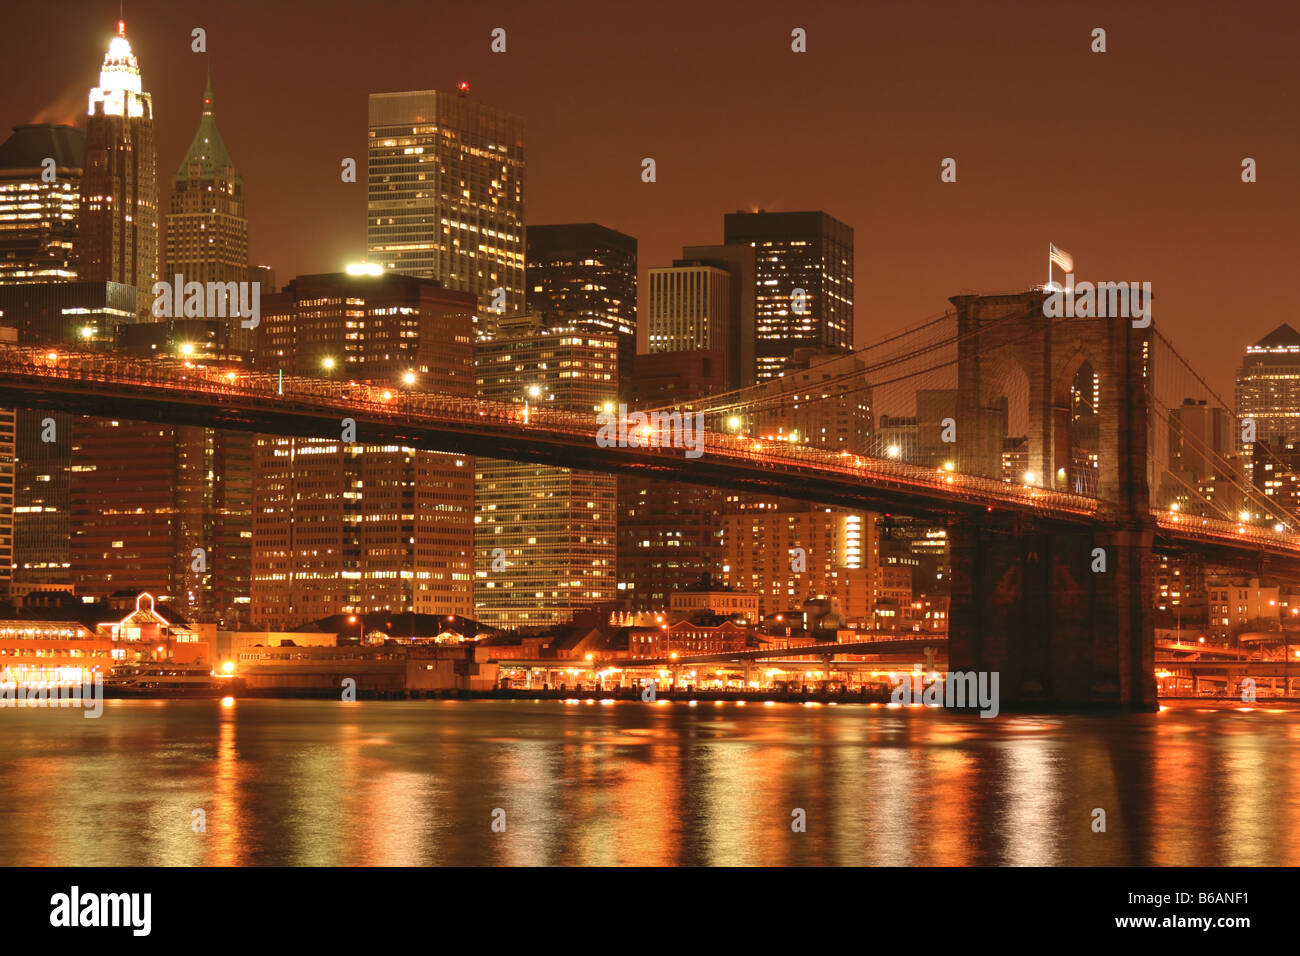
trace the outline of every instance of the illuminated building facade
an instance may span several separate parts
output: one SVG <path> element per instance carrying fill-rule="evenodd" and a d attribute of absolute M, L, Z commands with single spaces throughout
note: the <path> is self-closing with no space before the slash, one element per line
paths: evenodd
<path fill-rule="evenodd" d="M 760 380 L 778 377 L 792 362 L 797 348 L 825 351 L 847 351 L 852 349 L 854 312 L 854 229 L 821 211 L 772 213 L 762 212 L 727 214 L 724 218 L 724 243 L 751 245 L 755 250 L 755 377 Z"/>
<path fill-rule="evenodd" d="M 914 599 L 923 601 L 947 594 L 950 586 L 951 567 L 947 529 L 916 518 L 888 514 L 879 516 L 876 529 L 881 564 L 912 568 L 911 578 Z"/>
<path fill-rule="evenodd" d="M 571 618 L 578 609 L 614 601 L 616 592 L 616 527 L 617 481 L 615 476 L 535 464 L 479 458 L 475 526 L 475 618 L 494 627 L 519 627 L 554 624 Z M 497 337 L 479 344 L 477 354 L 478 393 L 481 398 L 591 413 L 593 417 L 606 405 L 613 409 L 617 388 L 618 338 L 613 334 L 566 328 L 548 328 L 540 315 L 533 314 L 503 319 Z"/>
<path fill-rule="evenodd" d="M 619 335 L 620 384 L 625 384 L 632 373 L 637 344 L 637 239 L 595 223 L 532 225 L 527 227 L 527 309 L 542 316 L 547 325 L 563 325 Z"/>
<path fill-rule="evenodd" d="M 755 363 L 755 317 L 756 299 L 755 276 L 755 249 L 748 244 L 685 246 L 682 251 L 682 260 L 701 264 L 724 270 L 730 275 L 730 311 L 727 335 L 729 346 L 726 382 L 728 390 L 754 385 Z"/>
<path fill-rule="evenodd" d="M 0 682 L 24 685 L 47 682 L 59 684 L 79 684 L 91 678 L 95 670 L 105 675 L 114 662 L 114 642 L 109 636 L 99 635 L 80 622 L 71 620 L 46 620 L 13 619 L 0 621 Z"/>
<path fill-rule="evenodd" d="M 1242 458 L 1248 462 L 1253 454 L 1245 427 L 1247 422 L 1253 422 L 1255 439 L 1269 442 L 1276 447 L 1300 440 L 1300 333 L 1284 322 L 1263 338 L 1247 347 L 1242 363 L 1237 373 L 1235 393 L 1236 413 L 1242 430 L 1233 438 L 1238 442 Z"/>
<path fill-rule="evenodd" d="M 18 409 L 15 415 L 13 530 L 13 586 L 16 594 L 39 588 L 71 587 L 70 522 L 70 479 L 73 415 L 46 409 Z M 17 342 L 47 345 L 74 343 L 81 347 L 108 347 L 115 341 L 122 327 L 136 320 L 137 296 L 134 287 L 105 281 L 48 281 L 0 286 L 0 322 L 17 330 Z"/>
<path fill-rule="evenodd" d="M 694 624 L 687 620 L 679 620 L 670 624 L 631 628 L 628 639 L 628 659 L 663 658 L 675 654 L 680 656 L 736 652 L 757 648 L 753 628 L 730 621 L 723 621 L 715 625 Z"/>
<path fill-rule="evenodd" d="M 33 344 L 67 344 L 93 348 L 114 347 L 124 326 L 136 322 L 137 294 L 133 287 L 110 281 L 70 281 L 0 285 L 0 323 L 17 329 L 19 342 Z"/>
<path fill-rule="evenodd" d="M 618 596 L 622 605 L 632 609 L 667 609 L 676 594 L 699 583 L 704 576 L 716 573 L 722 564 L 721 519 L 725 496 L 722 490 L 656 478 L 647 473 L 618 475 Z M 631 407 L 655 407 L 688 403 L 725 389 L 728 356 L 714 350 L 638 354 L 630 387 Z"/>
<path fill-rule="evenodd" d="M 1178 634 L 1188 631 L 1188 638 L 1193 639 L 1203 634 L 1208 621 L 1208 597 L 1204 555 L 1164 553 L 1156 555 L 1154 571 L 1156 627 L 1172 629 Z"/>
<path fill-rule="evenodd" d="M 1277 630 L 1280 619 L 1280 589 L 1275 586 L 1262 586 L 1259 578 L 1233 577 L 1213 577 L 1207 583 L 1208 620 L 1207 629 L 1209 642 L 1217 644 L 1232 644 L 1235 637 L 1245 630 Z"/>
<path fill-rule="evenodd" d="M 14 566 L 14 550 L 16 487 L 16 436 L 17 414 L 14 409 L 0 408 L 0 597 L 10 597 Z M 16 336 L 12 328 L 0 327 L 0 343 L 16 343 Z"/>
<path fill-rule="evenodd" d="M 756 434 L 765 440 L 787 441 L 829 450 L 860 454 L 872 453 L 873 416 L 870 387 L 863 374 L 865 363 L 855 356 L 838 353 L 817 353 L 810 350 L 796 350 L 780 378 L 763 383 L 758 390 L 766 409 L 754 424 Z"/>
<path fill-rule="evenodd" d="M 143 89 L 139 67 L 125 34 L 125 24 L 120 21 L 103 63 L 98 86 L 90 90 L 77 244 L 77 273 L 82 280 L 110 281 L 132 286 L 137 290 L 137 315 L 148 315 L 152 301 L 152 288 L 159 274 L 159 202 L 151 95 Z"/>
<path fill-rule="evenodd" d="M 167 216 L 165 274 L 169 282 L 178 273 L 185 282 L 242 282 L 250 280 L 248 261 L 248 223 L 245 211 L 242 178 L 237 175 L 215 120 L 212 85 L 209 77 L 204 93 L 200 123 L 189 148 L 172 179 L 172 192 Z M 256 330 L 244 328 L 239 320 L 227 318 L 223 321 L 228 330 L 228 346 L 236 352 L 252 352 Z M 263 295 L 274 290 L 263 288 Z"/>
<path fill-rule="evenodd" d="M 1170 410 L 1168 433 L 1168 470 L 1161 476 L 1159 506 L 1192 514 L 1219 515 L 1225 509 L 1234 515 L 1240 510 L 1243 498 L 1240 488 L 1243 478 L 1243 463 L 1234 456 L 1234 441 L 1231 417 L 1226 409 L 1208 405 L 1205 400 L 1184 399 L 1183 405 Z M 1272 467 L 1256 476 L 1267 494 L 1274 493 Z M 1266 443 L 1255 449 L 1256 453 L 1268 447 Z"/>
<path fill-rule="evenodd" d="M 524 124 L 519 117 L 471 100 L 466 96 L 432 90 L 373 94 L 369 98 L 367 260 L 394 272 L 440 281 L 446 288 L 472 293 L 479 304 L 480 334 L 490 334 L 497 314 L 517 314 L 525 309 Z M 504 290 L 504 301 L 499 301 L 496 290 Z"/>
<path fill-rule="evenodd" d="M 464 456 L 367 443 L 363 432 L 354 441 L 257 436 L 252 546 L 251 619 L 260 626 L 285 629 L 333 615 L 384 612 L 473 616 L 474 459 Z M 263 299 L 257 359 L 260 367 L 390 386 L 397 399 L 408 389 L 474 397 L 473 326 L 478 304 L 471 294 L 446 289 L 431 280 L 391 274 L 332 274 L 297 277 L 281 292 Z"/>
<path fill-rule="evenodd" d="M 253 520 L 252 620 L 260 626 L 283 630 L 336 614 L 387 612 L 472 615 L 472 584 L 474 479 L 473 459 L 388 445 L 258 436 L 255 457 L 258 477 Z"/>
<path fill-rule="evenodd" d="M 648 349 L 651 353 L 707 350 L 731 354 L 731 275 L 726 270 L 696 262 L 677 260 L 672 267 L 650 269 L 648 276 Z"/>
<path fill-rule="evenodd" d="M 1261 439 L 1252 445 L 1251 473 L 1253 485 L 1276 503 L 1290 515 L 1300 517 L 1300 446 L 1295 442 L 1280 443 Z"/>
<path fill-rule="evenodd" d="M 473 327 L 478 308 L 473 295 L 448 289 L 436 281 L 391 273 L 370 274 L 356 272 L 298 276 L 281 291 L 262 298 L 256 360 L 259 367 L 312 376 L 379 383 L 461 395 L 473 395 Z"/>
<path fill-rule="evenodd" d="M 703 613 L 736 618 L 742 621 L 754 622 L 758 620 L 760 615 L 759 599 L 757 595 L 713 587 L 710 581 L 693 588 L 687 588 L 674 592 L 670 599 L 670 609 L 674 617 L 689 618 L 699 613 Z"/>
<path fill-rule="evenodd" d="M 252 436 L 223 430 L 134 422 L 79 416 L 71 424 L 68 506 L 69 578 L 77 595 L 99 599 L 120 590 L 149 591 L 191 620 L 231 624 L 247 616 L 251 538 Z M 19 537 L 21 581 L 58 580 L 52 556 L 46 555 L 48 533 Z M 26 516 L 41 533 L 63 526 L 58 501 L 51 493 L 49 502 L 30 506 L 54 509 Z M 23 476 L 27 482 L 47 464 L 37 457 Z"/>
<path fill-rule="evenodd" d="M 755 502 L 753 507 L 725 515 L 722 522 L 724 559 L 721 578 L 728 586 L 760 596 L 760 610 L 765 614 L 800 608 L 804 602 L 825 599 L 845 600 L 849 573 L 864 569 L 870 574 L 873 522 L 870 513 L 823 508 L 789 508 L 773 502 Z"/>
<path fill-rule="evenodd" d="M 18 595 L 33 590 L 71 588 L 70 565 L 70 485 L 72 414 L 33 410 L 20 410 L 16 413 L 13 572 L 12 594 Z"/>
<path fill-rule="evenodd" d="M 75 241 L 85 142 L 84 132 L 69 125 L 41 124 L 16 126 L 11 136 L 0 147 L 0 285 L 41 282 L 66 282 L 76 278 Z M 54 159 L 53 182 L 47 181 L 45 159 Z"/>
<path fill-rule="evenodd" d="M 82 418 L 75 421 L 70 485 L 71 577 L 77 594 L 94 597 L 121 588 L 152 591 L 192 620 L 233 624 L 248 613 L 252 514 L 252 435 L 207 428 Z M 143 340 L 166 329 L 163 346 L 197 356 L 192 343 L 175 341 L 177 331 L 205 321 L 168 316 L 152 322 L 153 279 L 145 276 L 146 258 L 156 272 L 157 236 L 151 104 L 121 29 L 107 58 L 100 88 L 92 92 L 87 153 L 86 262 L 106 261 L 114 274 L 136 286 L 137 309 L 145 293 L 144 323 L 125 319 L 111 325 L 95 316 L 78 317 L 84 324 L 76 332 L 84 344 L 124 345 L 128 350 L 156 354 Z M 185 282 L 244 281 L 248 278 L 246 221 L 243 217 L 242 189 L 214 123 L 209 83 L 199 129 L 174 179 L 168 219 L 167 253 L 168 275 L 180 274 Z M 252 333 L 227 318 L 218 337 L 201 354 L 209 358 L 248 357 Z M 97 213 L 90 188 L 102 182 L 101 207 Z M 95 236 L 111 227 L 117 230 L 110 241 Z M 129 206 L 121 221 L 108 214 L 121 210 Z"/>

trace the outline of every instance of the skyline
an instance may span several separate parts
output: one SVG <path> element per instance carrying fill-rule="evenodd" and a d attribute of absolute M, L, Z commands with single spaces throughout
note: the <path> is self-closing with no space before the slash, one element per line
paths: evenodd
<path fill-rule="evenodd" d="M 720 242 L 723 214 L 741 209 L 823 209 L 856 229 L 856 343 L 860 345 L 940 309 L 962 289 L 1015 289 L 1041 282 L 1046 240 L 1074 253 L 1080 278 L 1151 281 L 1158 322 L 1179 339 L 1221 394 L 1229 394 L 1236 355 L 1279 323 L 1291 252 L 1285 231 L 1300 209 L 1285 177 L 1296 153 L 1297 125 L 1261 108 L 1296 69 L 1285 52 L 1284 11 L 1263 36 L 1231 17 L 1168 19 L 1154 9 L 1125 12 L 1113 5 L 1046 11 L 1018 21 L 965 9 L 937 19 L 896 7 L 788 13 L 769 5 L 745 23 L 730 23 L 722 10 L 698 10 L 686 21 L 618 13 L 636 25 L 634 49 L 615 42 L 616 22 L 597 24 L 575 4 L 572 32 L 556 32 L 544 14 L 508 5 L 488 13 L 426 10 L 401 2 L 384 8 L 432 27 L 399 31 L 377 62 L 369 57 L 386 18 L 348 19 L 344 4 L 323 3 L 309 16 L 237 2 L 210 16 L 203 8 L 134 3 L 126 7 L 127 26 L 156 106 L 160 171 L 175 167 L 188 145 L 210 62 L 223 135 L 246 186 L 252 261 L 273 266 L 278 278 L 332 271 L 365 255 L 365 181 L 340 183 L 339 162 L 350 155 L 364 168 L 368 94 L 471 84 L 471 98 L 523 116 L 529 163 L 527 223 L 597 222 L 639 239 L 639 313 L 645 314 L 647 269 L 671 264 L 683 245 Z M 80 118 L 94 69 L 117 18 L 115 3 L 67 4 L 68 34 L 49 47 L 26 44 L 0 66 L 9 95 L 0 125 Z M 825 137 L 790 150 L 783 132 L 792 116 Z M 45 27 L 35 10 L 14 14 L 11 36 L 39 35 Z M 1219 301 L 1230 296 L 1241 316 L 1225 344 Z M 1107 28 L 1108 52 L 1091 54 L 1087 34 L 1097 24 Z M 1259 163 L 1259 182 L 1242 184 L 1239 163 L 1248 155 Z M 808 30 L 808 53 L 790 53 L 791 27 Z M 958 182 L 940 183 L 940 160 L 957 158 Z M 189 51 L 193 26 L 207 30 L 207 55 Z M 507 53 L 490 52 L 490 31 L 507 29 Z M 640 161 L 656 158 L 658 182 L 641 183 Z M 1071 131 L 1079 116 L 1094 118 L 1087 137 Z M 1206 72 L 1197 63 L 1227 59 L 1234 67 Z M 1040 83 L 1019 83 L 1019 71 L 1050 78 Z M 1214 141 L 1195 139 L 1195 130 L 1215 126 Z M 670 68 L 674 61 L 693 64 L 683 77 Z M 279 63 L 274 83 L 262 78 Z"/>
<path fill-rule="evenodd" d="M 492 4 L 72 0 L 7 18 L 0 131 L 0 710 L 10 720 L 0 758 L 0 849 L 12 865 L 47 867 L 17 915 L 56 930 L 131 926 L 135 936 L 247 921 L 179 890 L 209 868 L 280 866 L 973 866 L 1006 868 L 948 919 L 1050 939 L 1091 927 L 1246 928 L 1267 896 L 1184 868 L 1296 865 L 1300 854 L 1300 328 L 1283 295 L 1294 272 L 1300 7 L 1277 14 L 1174 3 L 1011 0 L 689 4 Z M 1027 867 L 1131 867 L 1049 903 L 1005 886 Z M 309 879 L 275 904 L 279 931 L 321 928 Z M 934 886 L 910 886 L 910 904 L 852 922 L 855 937 L 933 908 Z M 340 919 L 374 941 L 392 933 L 361 906 Z"/>

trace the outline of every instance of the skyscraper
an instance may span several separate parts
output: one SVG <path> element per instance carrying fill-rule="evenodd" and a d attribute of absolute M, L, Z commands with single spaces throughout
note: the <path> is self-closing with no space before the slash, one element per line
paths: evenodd
<path fill-rule="evenodd" d="M 304 438 L 257 436 L 252 541 L 252 620 L 267 627 L 290 627 L 340 613 L 403 612 L 472 616 L 474 529 L 474 458 L 368 442 L 363 430 L 351 441 L 340 431 L 336 437 Z M 444 289 L 434 281 L 395 274 L 369 275 L 326 274 L 297 277 L 280 292 L 263 298 L 257 361 L 265 368 L 391 386 L 395 394 L 421 389 L 468 397 L 474 396 L 473 324 L 477 301 L 470 294 Z"/>
<path fill-rule="evenodd" d="M 755 265 L 755 248 L 747 244 L 685 246 L 682 251 L 683 259 L 708 265 L 727 271 L 731 277 L 730 308 L 728 339 L 730 343 L 726 380 L 729 389 L 743 388 L 755 383 L 756 306 Z"/>
<path fill-rule="evenodd" d="M 430 90 L 369 95 L 369 116 L 367 245 L 369 261 L 393 272 L 439 280 L 446 288 L 473 293 L 479 302 L 480 334 L 490 334 L 496 315 L 523 312 L 525 301 L 524 130 L 521 118 L 462 96 Z"/>
<path fill-rule="evenodd" d="M 759 380 L 777 377 L 789 365 L 797 348 L 810 348 L 821 351 L 846 351 L 852 349 L 854 305 L 853 229 L 821 211 L 777 213 L 760 212 L 727 214 L 724 218 L 724 240 L 726 244 L 745 243 L 755 248 L 756 339 L 754 372 Z"/>
<path fill-rule="evenodd" d="M 587 323 L 594 330 L 635 335 L 637 323 L 637 239 L 595 223 L 531 225 L 527 227 L 527 308 L 545 319 L 554 314 L 565 314 Z"/>
<path fill-rule="evenodd" d="M 703 576 L 719 574 L 722 564 L 721 519 L 725 494 L 719 489 L 657 478 L 648 473 L 618 475 L 618 597 L 624 606 L 634 610 L 668 610 L 673 595 L 698 584 Z M 628 397 L 634 407 L 660 407 L 668 405 L 688 409 L 693 402 L 726 389 L 729 356 L 719 352 L 693 350 L 638 355 Z"/>
<path fill-rule="evenodd" d="M 66 282 L 76 277 L 74 250 L 86 134 L 69 125 L 43 124 L 16 126 L 12 135 L 0 147 L 0 284 L 43 282 Z M 54 168 L 47 173 L 46 159 L 54 159 Z"/>
<path fill-rule="evenodd" d="M 724 269 L 691 260 L 676 260 L 672 267 L 651 268 L 648 275 L 648 352 L 680 352 L 692 350 L 709 350 L 731 355 L 733 345 L 731 338 L 731 297 L 733 293 L 730 273 Z"/>
<path fill-rule="evenodd" d="M 168 282 L 178 273 L 187 282 L 243 282 L 249 279 L 248 252 L 248 223 L 245 212 L 242 178 L 237 174 L 216 123 L 212 85 L 210 75 L 203 96 L 203 105 L 198 129 L 172 180 L 172 190 L 167 217 L 165 271 Z M 228 319 L 229 348 L 239 352 L 252 352 L 256 332 L 243 326 L 239 319 Z M 263 295 L 274 290 L 262 289 Z"/>
<path fill-rule="evenodd" d="M 619 334 L 620 383 L 630 377 L 636 352 L 637 320 L 637 239 L 594 223 L 531 225 L 527 228 L 527 309 L 542 316 L 547 325 L 566 325 Z"/>
<path fill-rule="evenodd" d="M 614 601 L 616 586 L 616 527 L 617 483 L 614 476 L 528 463 L 479 458 L 475 511 L 475 618 L 496 627 L 547 625 L 569 619 L 576 610 Z M 482 398 L 585 412 L 594 416 L 604 406 L 612 409 L 617 385 L 617 335 L 570 328 L 548 328 L 539 314 L 504 318 L 496 337 L 477 346 L 478 395 Z"/>
<path fill-rule="evenodd" d="M 0 408 L 0 597 L 10 597 L 14 568 L 16 465 L 16 432 L 17 418 L 14 410 Z M 13 344 L 17 342 L 16 332 L 13 328 L 0 326 L 0 343 Z"/>
<path fill-rule="evenodd" d="M 1284 322 L 1266 336 L 1247 348 L 1236 378 L 1236 412 L 1240 420 L 1254 422 L 1254 438 L 1278 444 L 1300 439 L 1300 333 Z M 1243 457 L 1249 458 L 1251 451 L 1247 434 L 1237 435 Z"/>
<path fill-rule="evenodd" d="M 151 95 L 143 89 L 139 67 L 125 34 L 125 23 L 119 20 L 117 34 L 110 43 L 97 86 L 90 91 L 78 232 L 77 268 L 80 279 L 119 282 L 137 288 L 137 314 L 146 316 L 152 303 L 152 288 L 159 274 L 159 204 Z"/>

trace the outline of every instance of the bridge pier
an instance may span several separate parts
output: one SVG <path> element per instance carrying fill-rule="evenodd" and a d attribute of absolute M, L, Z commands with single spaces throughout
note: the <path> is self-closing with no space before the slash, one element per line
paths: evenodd
<path fill-rule="evenodd" d="M 954 520 L 949 529 L 952 594 L 949 621 L 949 670 L 997 672 L 1003 710 L 1155 710 L 1154 631 L 1146 603 L 1153 575 L 1152 531 L 1055 525 L 990 515 L 986 518 Z M 1098 548 L 1104 556 L 1104 571 L 1098 568 Z"/>

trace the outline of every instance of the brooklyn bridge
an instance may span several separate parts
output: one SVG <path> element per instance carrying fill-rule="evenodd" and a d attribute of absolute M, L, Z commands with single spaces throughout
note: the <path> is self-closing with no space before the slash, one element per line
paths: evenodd
<path fill-rule="evenodd" d="M 599 411 L 559 410 L 529 401 L 495 402 L 425 392 L 408 379 L 381 384 L 287 375 L 280 370 L 186 359 L 12 345 L 0 346 L 0 403 L 11 406 L 506 458 L 602 472 L 625 472 L 818 503 L 923 517 L 946 526 L 950 563 L 949 669 L 999 672 L 1005 706 L 1152 709 L 1156 698 L 1152 599 L 1157 555 L 1194 552 L 1250 574 L 1300 576 L 1300 539 L 1290 515 L 1231 468 L 1224 455 L 1204 446 L 1190 449 L 1226 476 L 1234 494 L 1209 496 L 1180 477 L 1169 457 L 1198 439 L 1181 433 L 1171 410 L 1190 398 L 1234 413 L 1153 323 L 1143 329 L 1124 319 L 1051 318 L 1042 288 L 1020 292 L 955 296 L 944 312 L 858 349 L 854 371 L 825 376 L 816 388 L 768 382 L 683 405 L 642 411 L 704 414 L 702 454 L 690 457 L 645 426 L 643 441 L 609 448 L 597 442 Z M 877 409 L 914 410 L 919 393 L 940 387 L 955 388 L 955 414 L 936 426 L 939 440 L 928 449 L 899 446 L 878 428 L 865 449 L 763 436 L 758 423 L 779 410 L 856 393 Z M 1024 433 L 1023 471 L 1007 475 L 1003 451 L 1008 431 Z"/>

